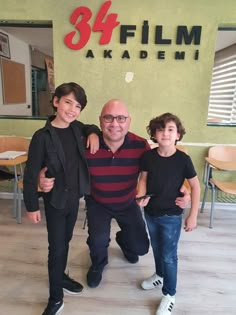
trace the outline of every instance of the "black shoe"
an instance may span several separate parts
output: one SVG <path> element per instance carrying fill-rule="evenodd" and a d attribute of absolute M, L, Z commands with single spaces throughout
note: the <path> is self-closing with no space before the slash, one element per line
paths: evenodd
<path fill-rule="evenodd" d="M 117 243 L 120 247 L 124 255 L 124 256 L 127 260 L 128 261 L 133 264 L 137 263 L 139 260 L 139 259 L 138 255 L 133 254 L 129 252 L 122 247 L 122 242 L 121 244 L 120 236 L 119 232 L 117 232 L 116 237 L 116 241 Z"/>
<path fill-rule="evenodd" d="M 83 286 L 78 282 L 74 280 L 69 277 L 69 273 L 67 274 L 64 273 L 63 278 L 63 289 L 66 293 L 74 295 L 76 295 L 80 294 L 83 290 Z"/>
<path fill-rule="evenodd" d="M 42 315 L 55 315 L 57 314 L 63 309 L 64 305 L 63 301 L 60 301 L 60 302 L 56 304 L 51 302 L 49 302 Z"/>
<path fill-rule="evenodd" d="M 96 288 L 100 283 L 102 279 L 102 271 L 96 269 L 91 266 L 89 269 L 88 273 L 87 274 L 87 282 L 88 286 L 92 288 Z"/>

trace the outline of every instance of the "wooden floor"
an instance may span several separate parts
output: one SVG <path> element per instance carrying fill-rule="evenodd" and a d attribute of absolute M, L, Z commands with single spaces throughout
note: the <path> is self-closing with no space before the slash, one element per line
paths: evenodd
<path fill-rule="evenodd" d="M 178 284 L 175 307 L 172 314 L 177 315 L 187 314 L 192 315 L 236 315 L 236 208 L 231 210 L 217 210 L 213 229 L 208 229 L 209 217 L 209 211 L 199 215 L 199 227 L 189 234 L 183 231 L 179 245 L 179 263 Z M 125 261 L 120 250 L 114 240 L 114 235 L 118 228 L 115 221 L 112 228 L 112 238 L 109 251 L 109 264 L 104 271 L 102 284 L 97 289 L 89 289 L 86 284 L 86 273 L 90 264 L 87 245 L 86 246 L 87 231 L 82 229 L 85 211 L 80 211 L 71 246 L 68 265 L 71 276 L 84 284 L 85 288 L 83 293 L 79 296 L 64 296 L 65 307 L 60 314 L 65 315 L 122 315 L 154 315 L 161 298 L 161 290 L 144 291 L 140 289 L 140 281 L 154 272 L 153 261 L 151 250 L 146 256 L 140 258 L 139 263 L 132 265 Z M 0 238 L 1 242 L 0 259 L 0 314 L 33 315 L 41 315 L 46 304 L 48 296 L 47 277 L 47 236 L 44 218 L 42 223 L 35 225 L 30 224 L 24 214 L 22 224 L 17 224 L 10 212 L 12 200 L 0 200 Z"/>

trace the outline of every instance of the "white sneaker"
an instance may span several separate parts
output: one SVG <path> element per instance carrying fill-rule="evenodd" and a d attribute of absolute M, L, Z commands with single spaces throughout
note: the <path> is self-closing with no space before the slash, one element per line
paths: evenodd
<path fill-rule="evenodd" d="M 157 310 L 156 315 L 170 315 L 173 309 L 175 301 L 175 296 L 171 296 L 167 294 L 168 295 L 163 295 L 161 302 Z"/>
<path fill-rule="evenodd" d="M 163 282 L 163 278 L 162 278 L 155 273 L 153 275 L 145 280 L 141 283 L 141 287 L 145 290 L 150 290 L 154 288 L 156 288 L 162 286 Z"/>

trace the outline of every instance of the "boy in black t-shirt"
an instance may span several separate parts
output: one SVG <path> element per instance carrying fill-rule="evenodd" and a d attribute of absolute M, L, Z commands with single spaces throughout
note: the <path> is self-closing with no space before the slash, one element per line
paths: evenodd
<path fill-rule="evenodd" d="M 147 130 L 153 141 L 158 143 L 158 147 L 144 153 L 141 159 L 141 170 L 140 179 L 138 185 L 137 197 L 143 196 L 148 194 L 152 197 L 147 197 L 137 201 L 139 205 L 144 207 L 145 217 L 147 224 L 154 256 L 156 271 L 151 277 L 143 281 L 141 285 L 143 289 L 148 290 L 162 285 L 162 290 L 163 296 L 156 315 L 167 315 L 171 314 L 175 301 L 177 278 L 177 247 L 181 230 L 183 209 L 176 205 L 175 201 L 177 197 L 181 195 L 180 189 L 186 178 L 191 188 L 191 209 L 185 221 L 185 231 L 191 231 L 197 226 L 197 217 L 200 198 L 200 184 L 190 157 L 185 153 L 176 149 L 176 142 L 181 139 L 185 133 L 185 129 L 177 116 L 169 113 L 166 113 L 151 120 Z"/>

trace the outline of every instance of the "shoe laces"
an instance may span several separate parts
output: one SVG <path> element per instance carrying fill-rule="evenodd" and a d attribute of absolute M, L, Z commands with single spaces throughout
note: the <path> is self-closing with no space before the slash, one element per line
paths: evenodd
<path fill-rule="evenodd" d="M 66 275 L 66 272 L 65 275 L 64 273 L 65 279 L 74 284 L 77 284 L 77 282 L 69 276 L 69 270 Z"/>

